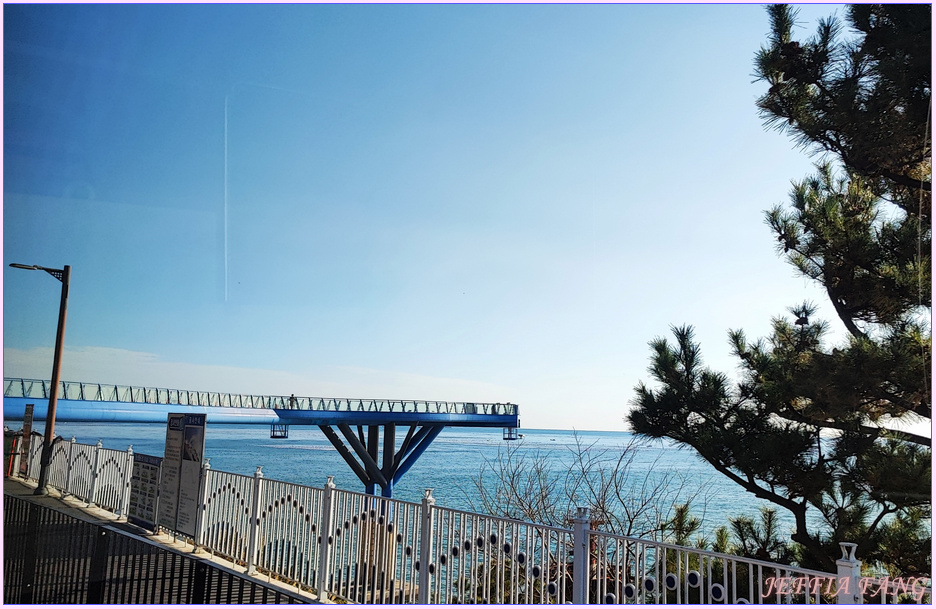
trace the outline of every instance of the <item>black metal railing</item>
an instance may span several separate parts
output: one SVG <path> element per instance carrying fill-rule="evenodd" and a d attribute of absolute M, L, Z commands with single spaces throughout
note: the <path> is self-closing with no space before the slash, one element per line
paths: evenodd
<path fill-rule="evenodd" d="M 160 546 L 148 540 L 112 527 L 85 521 L 48 507 L 10 495 L 4 496 L 4 604 L 290 604 L 307 602 L 303 597 L 275 588 L 213 563 Z"/>

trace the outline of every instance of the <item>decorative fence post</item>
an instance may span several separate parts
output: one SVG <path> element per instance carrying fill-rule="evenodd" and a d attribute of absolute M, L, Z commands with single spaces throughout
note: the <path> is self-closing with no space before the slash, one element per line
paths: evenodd
<path fill-rule="evenodd" d="M 322 497 L 322 518 L 320 523 L 318 540 L 319 546 L 319 558 L 316 587 L 320 602 L 327 602 L 327 589 L 328 575 L 330 571 L 330 543 L 329 534 L 332 530 L 333 492 L 335 485 L 333 481 L 334 476 L 328 476 Z"/>
<path fill-rule="evenodd" d="M 8 476 L 16 478 L 20 477 L 20 470 L 21 456 L 23 444 L 23 435 L 14 437 L 10 466 L 8 472 Z"/>
<path fill-rule="evenodd" d="M 22 463 L 20 471 L 21 476 L 24 480 L 28 480 L 32 478 L 33 464 L 32 466 L 34 450 L 33 444 L 34 444 L 32 437 L 28 444 L 24 444 L 22 452 L 23 456 L 22 458 L 26 460 L 24 473 L 23 468 Z"/>
<path fill-rule="evenodd" d="M 194 547 L 193 552 L 197 552 L 204 544 L 205 529 L 206 529 L 205 523 L 207 512 L 206 500 L 208 492 L 208 472 L 210 469 L 210 458 L 205 458 L 200 473 L 200 484 L 196 520 L 196 534 L 194 540 Z"/>
<path fill-rule="evenodd" d="M 257 556 L 260 526 L 260 510 L 261 488 L 263 477 L 262 470 L 262 466 L 258 466 L 255 470 L 251 506 L 251 518 L 248 529 L 248 544 L 247 567 L 247 572 L 250 576 L 255 574 L 255 564 Z"/>
<path fill-rule="evenodd" d="M 855 558 L 856 543 L 839 542 L 842 550 L 842 558 L 836 561 L 838 578 L 837 595 L 837 604 L 863 604 L 863 596 L 860 584 L 862 563 Z"/>
<path fill-rule="evenodd" d="M 436 500 L 432 497 L 432 489 L 425 489 L 425 494 L 422 500 L 422 507 L 421 524 L 419 532 L 420 544 L 418 571 L 418 604 L 425 605 L 429 603 L 430 581 L 430 566 L 432 555 L 433 523 L 434 518 L 433 509 Z"/>
<path fill-rule="evenodd" d="M 577 605 L 586 604 L 588 600 L 589 576 L 589 509 L 585 507 L 577 507 L 576 514 L 573 520 L 573 568 L 572 579 L 573 583 L 572 598 L 572 603 Z"/>
<path fill-rule="evenodd" d="M 94 500 L 98 482 L 100 475 L 100 456 L 103 445 L 102 441 L 100 438 L 95 446 L 95 453 L 93 461 L 93 468 L 91 474 L 90 486 L 88 494 L 86 506 L 89 507 L 94 504 Z"/>
<path fill-rule="evenodd" d="M 124 470 L 123 490 L 122 495 L 118 509 L 119 509 L 118 516 L 122 517 L 125 519 L 128 517 L 129 509 L 134 459 L 132 445 L 128 445 L 126 463 Z"/>
<path fill-rule="evenodd" d="M 65 464 L 65 468 L 64 484 L 62 489 L 62 495 L 72 494 L 71 481 L 74 458 L 74 449 L 77 441 L 75 436 L 72 436 L 68 450 Z"/>

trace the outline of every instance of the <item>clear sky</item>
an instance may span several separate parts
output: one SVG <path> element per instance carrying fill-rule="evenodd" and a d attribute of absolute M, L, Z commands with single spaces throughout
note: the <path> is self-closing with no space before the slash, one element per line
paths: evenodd
<path fill-rule="evenodd" d="M 9 262 L 73 268 L 62 377 L 67 380 L 232 392 L 518 403 L 523 427 L 621 430 L 638 380 L 648 380 L 649 341 L 680 324 L 694 324 L 708 364 L 731 374 L 736 368 L 727 343 L 728 328 L 744 328 L 750 338 L 768 335 L 770 318 L 812 299 L 835 330 L 840 327 L 821 292 L 778 258 L 762 211 L 789 198 L 790 183 L 809 174 L 813 161 L 786 136 L 764 128 L 753 103 L 766 86 L 753 80 L 753 57 L 769 32 L 766 11 L 758 5 L 350 5 L 8 5 L 4 5 L 3 375 L 50 378 L 60 284 L 47 274 L 10 269 Z M 812 34 L 816 20 L 841 8 L 803 6 L 799 36 Z"/>

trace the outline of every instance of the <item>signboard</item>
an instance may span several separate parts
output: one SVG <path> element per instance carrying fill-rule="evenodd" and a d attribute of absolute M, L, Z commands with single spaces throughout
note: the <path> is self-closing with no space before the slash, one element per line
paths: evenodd
<path fill-rule="evenodd" d="M 27 478 L 30 459 L 30 451 L 32 431 L 34 404 L 26 404 L 23 423 L 23 428 L 22 445 L 20 463 L 20 475 Z"/>
<path fill-rule="evenodd" d="M 205 439 L 205 421 L 206 415 L 202 414 L 185 415 L 184 434 L 178 498 L 179 505 L 177 530 L 192 537 L 196 535 L 201 468 L 204 453 Z"/>
<path fill-rule="evenodd" d="M 205 414 L 173 414 L 168 415 L 166 440 L 160 485 L 158 516 L 158 525 L 194 537 L 196 532 L 201 465 L 204 452 L 205 434 Z"/>
<path fill-rule="evenodd" d="M 153 531 L 157 518 L 157 499 L 159 487 L 159 474 L 162 458 L 134 452 L 134 457 L 128 514 L 128 521 Z"/>

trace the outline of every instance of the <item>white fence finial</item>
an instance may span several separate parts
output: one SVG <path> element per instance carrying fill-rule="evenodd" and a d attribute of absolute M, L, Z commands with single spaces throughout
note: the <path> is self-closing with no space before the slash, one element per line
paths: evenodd
<path fill-rule="evenodd" d="M 840 542 L 840 547 L 842 551 L 842 555 L 841 560 L 846 561 L 854 562 L 856 560 L 855 553 L 858 544 L 846 542 Z"/>
<path fill-rule="evenodd" d="M 842 558 L 836 561 L 838 581 L 837 604 L 863 604 L 863 597 L 860 584 L 862 562 L 856 559 L 855 554 L 858 544 L 845 542 L 840 542 L 840 547 L 842 551 Z"/>

